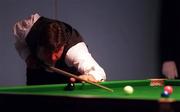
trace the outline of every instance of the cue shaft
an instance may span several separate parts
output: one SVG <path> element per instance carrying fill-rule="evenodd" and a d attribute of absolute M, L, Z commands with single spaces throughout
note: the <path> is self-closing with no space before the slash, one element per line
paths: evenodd
<path fill-rule="evenodd" d="M 101 85 L 97 83 L 92 82 L 81 78 L 75 75 L 70 73 L 57 68 L 51 66 L 47 66 L 49 67 L 47 68 L 54 72 L 59 73 L 71 78 L 71 77 L 76 79 L 80 81 L 84 81 L 85 82 L 96 86 L 111 92 L 113 92 L 113 90 L 105 86 Z"/>

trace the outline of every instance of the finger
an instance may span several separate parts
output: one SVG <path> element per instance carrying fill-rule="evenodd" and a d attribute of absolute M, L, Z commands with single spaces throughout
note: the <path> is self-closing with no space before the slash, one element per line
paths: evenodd
<path fill-rule="evenodd" d="M 175 77 L 178 77 L 178 73 L 176 69 L 175 72 L 175 74 L 176 72 Z"/>
<path fill-rule="evenodd" d="M 168 79 L 175 79 L 175 75 L 177 74 L 174 73 L 169 75 L 168 74 Z"/>
<path fill-rule="evenodd" d="M 87 75 L 81 75 L 78 77 L 84 80 L 88 80 Z"/>
<path fill-rule="evenodd" d="M 89 81 L 97 83 L 99 81 L 95 80 L 92 76 L 89 76 L 88 79 Z"/>
<path fill-rule="evenodd" d="M 75 81 L 76 83 L 76 79 L 74 78 L 70 78 L 70 82 L 74 83 Z"/>

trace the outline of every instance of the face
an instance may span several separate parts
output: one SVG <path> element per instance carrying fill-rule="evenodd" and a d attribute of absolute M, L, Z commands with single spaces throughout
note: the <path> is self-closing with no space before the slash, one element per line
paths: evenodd
<path fill-rule="evenodd" d="M 58 59 L 60 59 L 62 55 L 64 48 L 64 46 L 61 47 L 55 51 L 53 51 L 53 52 L 46 49 L 42 47 L 39 48 L 38 53 L 38 58 L 45 62 L 47 64 L 54 65 Z"/>

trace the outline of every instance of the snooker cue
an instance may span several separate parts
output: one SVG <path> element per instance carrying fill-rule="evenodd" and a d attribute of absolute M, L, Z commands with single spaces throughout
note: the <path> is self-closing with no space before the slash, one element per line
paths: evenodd
<path fill-rule="evenodd" d="M 92 82 L 87 80 L 85 80 L 81 78 L 80 78 L 77 76 L 68 72 L 62 70 L 51 66 L 48 66 L 48 70 L 49 69 L 54 72 L 62 74 L 66 76 L 74 78 L 80 81 L 84 81 L 85 82 L 96 86 L 111 92 L 113 92 L 113 90 L 105 86 L 101 85 L 97 83 Z"/>

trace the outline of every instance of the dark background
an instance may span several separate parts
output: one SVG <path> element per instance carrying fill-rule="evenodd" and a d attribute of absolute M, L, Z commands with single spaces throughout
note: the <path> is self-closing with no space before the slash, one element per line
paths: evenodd
<path fill-rule="evenodd" d="M 169 1 L 171 0 L 165 0 L 162 3 L 163 8 L 162 6 L 161 16 L 162 14 L 161 18 L 160 33 L 161 56 L 162 61 L 164 60 L 169 61 L 167 60 L 172 60 L 172 59 L 176 61 L 177 67 L 180 71 L 180 53 L 179 51 L 180 45 L 179 41 L 180 42 L 180 9 L 179 4 L 180 6 L 180 1 L 178 0 Z"/>
<path fill-rule="evenodd" d="M 161 76 L 160 69 L 161 65 L 160 61 L 161 57 L 160 52 L 160 42 L 163 38 L 162 34 L 166 32 L 162 27 L 163 22 L 162 21 L 162 15 L 166 14 L 164 4 L 168 5 L 167 3 L 163 3 L 169 1 L 159 0 L 31 0 L 27 1 L 23 0 L 7 0 L 3 1 L 0 1 L 0 52 L 0 86 L 20 85 L 24 85 L 26 77 L 25 74 L 25 69 L 26 69 L 24 61 L 20 58 L 14 47 L 15 38 L 14 40 L 12 29 L 15 22 L 28 16 L 36 12 L 43 16 L 54 18 L 61 20 L 70 24 L 78 30 L 85 39 L 89 47 L 89 49 L 92 55 L 101 66 L 105 69 L 107 76 L 107 80 L 119 80 L 140 79 L 144 79 L 155 78 Z M 174 0 L 168 0 L 172 2 Z"/>

